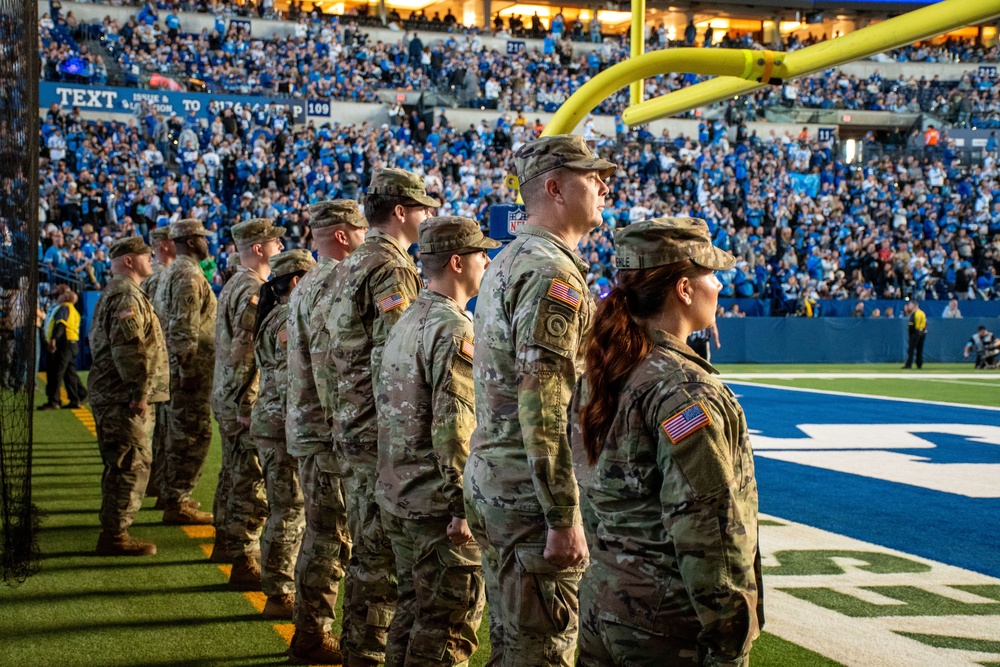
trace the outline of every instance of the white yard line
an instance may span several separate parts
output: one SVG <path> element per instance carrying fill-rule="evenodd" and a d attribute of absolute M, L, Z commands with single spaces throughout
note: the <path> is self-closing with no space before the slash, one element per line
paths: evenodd
<path fill-rule="evenodd" d="M 867 394 L 795 387 L 790 387 L 738 380 L 732 381 L 730 376 L 725 376 L 721 378 L 726 384 L 751 386 L 784 391 L 807 392 L 828 395 L 889 401 L 894 401 L 919 404 L 964 408 L 995 412 L 1000 412 L 1000 407 L 996 407 L 928 400 L 920 399 L 904 398 Z M 817 377 L 815 376 L 803 376 L 807 377 Z"/>
<path fill-rule="evenodd" d="M 948 379 L 981 380 L 1000 382 L 1000 374 L 980 373 L 924 373 L 918 371 L 906 373 L 788 373 L 781 372 L 769 373 L 765 372 L 753 373 L 725 373 L 720 376 L 724 379 L 746 380 L 751 379 L 781 379 L 785 380 L 802 379 Z"/>

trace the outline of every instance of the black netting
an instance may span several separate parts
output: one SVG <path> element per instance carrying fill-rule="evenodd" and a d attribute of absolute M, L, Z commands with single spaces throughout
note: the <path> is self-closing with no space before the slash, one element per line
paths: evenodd
<path fill-rule="evenodd" d="M 9 584 L 22 583 L 38 564 L 35 514 L 31 500 L 31 464 L 37 286 L 38 194 L 39 71 L 37 49 L 37 0 L 0 0 L 0 174 L 0 513 L 0 558 L 3 580 Z"/>

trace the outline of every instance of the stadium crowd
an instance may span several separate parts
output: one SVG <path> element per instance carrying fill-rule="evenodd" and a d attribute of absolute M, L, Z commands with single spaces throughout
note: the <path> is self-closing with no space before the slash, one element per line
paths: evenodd
<path fill-rule="evenodd" d="M 611 229 L 654 216 L 689 215 L 708 220 L 716 244 L 739 256 L 737 266 L 721 274 L 724 296 L 769 298 L 778 313 L 794 312 L 808 299 L 938 298 L 989 299 L 997 295 L 996 273 L 1000 268 L 1000 184 L 994 140 L 981 163 L 963 169 L 955 158 L 954 142 L 934 131 L 936 143 L 893 158 L 872 157 L 860 165 L 847 165 L 828 142 L 820 142 L 808 133 L 760 136 L 742 123 L 732 129 L 720 119 L 700 124 L 698 136 L 652 136 L 642 128 L 610 139 L 594 135 L 598 149 L 622 166 L 611 182 L 602 225 L 584 240 L 579 252 L 590 265 L 593 291 L 605 292 L 613 279 Z M 403 117 L 397 126 L 339 125 L 292 129 L 281 108 L 227 109 L 210 122 L 159 114 L 146 107 L 136 123 L 84 121 L 77 113 L 50 109 L 41 129 L 41 259 L 47 269 L 75 274 L 95 288 L 107 279 L 106 245 L 117 236 L 142 233 L 184 217 L 199 218 L 211 232 L 205 274 L 219 287 L 232 248 L 229 227 L 242 220 L 269 216 L 288 229 L 288 243 L 305 247 L 310 239 L 307 205 L 326 199 L 360 197 L 375 166 L 395 166 L 423 173 L 430 192 L 444 201 L 439 213 L 469 216 L 486 223 L 490 204 L 513 202 L 513 191 L 504 185 L 513 149 L 543 129 L 522 116 L 501 115 L 496 124 L 455 128 L 442 111 L 429 127 L 418 117 Z"/>
<path fill-rule="evenodd" d="M 371 40 L 355 20 L 300 18 L 294 34 L 284 38 L 249 37 L 243 24 L 229 23 L 219 14 L 214 30 L 196 34 L 181 33 L 175 11 L 168 13 L 164 26 L 155 10 L 147 5 L 124 25 L 108 16 L 98 28 L 103 43 L 125 72 L 125 84 L 135 86 L 157 74 L 177 79 L 198 78 L 210 91 L 258 95 L 285 95 L 341 101 L 376 102 L 379 89 L 436 90 L 454 95 L 456 101 L 467 106 L 527 112 L 552 111 L 596 73 L 629 57 L 627 38 L 605 37 L 599 50 L 574 54 L 569 32 L 545 34 L 542 50 L 532 49 L 516 60 L 484 46 L 478 34 L 423 35 L 406 31 L 393 43 Z M 750 120 L 775 106 L 827 109 L 861 109 L 896 112 L 929 112 L 957 126 L 1000 127 L 1000 79 L 966 73 L 958 82 L 924 78 L 890 79 L 876 73 L 864 79 L 832 70 L 744 97 L 742 111 Z M 107 83 L 107 68 L 99 54 L 92 54 L 73 40 L 73 33 L 82 30 L 70 13 L 65 18 L 40 20 L 41 51 L 46 79 Z M 893 54 L 903 61 L 942 62 L 980 57 L 997 62 L 997 49 L 981 49 L 958 39 L 940 45 L 909 47 Z M 647 83 L 650 96 L 661 95 L 706 79 L 695 75 L 674 74 L 655 77 Z M 671 43 L 663 26 L 651 32 L 650 50 L 698 43 L 698 34 Z M 607 98 L 597 109 L 598 113 L 620 114 L 627 102 L 625 91 Z M 782 47 L 790 51 L 822 40 L 821 36 L 800 41 L 793 34 Z M 748 36 L 721 41 L 723 46 L 761 48 Z M 712 42 L 712 34 L 704 34 L 701 43 Z"/>

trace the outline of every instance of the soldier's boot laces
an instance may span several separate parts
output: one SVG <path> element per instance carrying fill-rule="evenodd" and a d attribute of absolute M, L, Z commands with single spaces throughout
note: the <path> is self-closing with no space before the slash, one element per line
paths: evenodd
<path fill-rule="evenodd" d="M 216 532 L 213 548 L 209 559 L 211 563 L 230 564 L 233 562 L 233 558 L 227 545 L 224 537 L 222 537 Z"/>
<path fill-rule="evenodd" d="M 234 558 L 228 588 L 233 591 L 261 591 L 261 571 L 259 563 L 253 556 L 243 555 Z"/>
<path fill-rule="evenodd" d="M 293 618 L 293 611 L 295 598 L 293 594 L 286 593 L 268 597 L 262 612 L 262 618 L 270 620 L 281 620 L 279 619 L 290 620 Z"/>
<path fill-rule="evenodd" d="M 157 551 L 155 543 L 134 538 L 126 531 L 117 535 L 103 530 L 97 542 L 96 552 L 97 556 L 138 556 L 155 555 Z"/>
<path fill-rule="evenodd" d="M 342 665 L 344 661 L 339 638 L 331 633 L 306 633 L 296 630 L 293 636 L 290 648 L 288 652 L 290 664 L 315 665 Z"/>
<path fill-rule="evenodd" d="M 166 508 L 163 515 L 163 523 L 169 525 L 208 525 L 212 524 L 213 518 L 212 514 L 208 512 L 204 512 L 197 509 L 196 501 L 190 499 L 186 499 Z"/>

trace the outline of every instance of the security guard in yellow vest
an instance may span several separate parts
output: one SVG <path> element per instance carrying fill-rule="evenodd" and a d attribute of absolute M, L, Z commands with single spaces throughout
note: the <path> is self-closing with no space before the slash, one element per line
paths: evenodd
<path fill-rule="evenodd" d="M 910 369 L 915 361 L 917 369 L 921 369 L 923 364 L 923 349 L 927 331 L 927 321 L 926 314 L 919 307 L 917 300 L 907 301 L 903 312 L 909 316 L 908 327 L 908 343 L 907 358 L 903 369 Z"/>
<path fill-rule="evenodd" d="M 82 402 L 87 399 L 87 392 L 78 376 L 75 363 L 78 353 L 80 326 L 81 317 L 75 306 L 78 300 L 77 295 L 71 291 L 67 291 L 59 297 L 59 305 L 54 316 L 49 320 L 46 331 L 46 339 L 48 343 L 46 402 L 38 410 L 57 409 L 64 407 L 75 409 L 82 407 Z M 59 394 L 59 388 L 64 381 L 69 403 L 63 407 Z"/>

